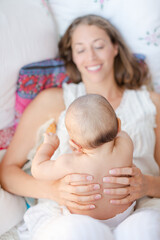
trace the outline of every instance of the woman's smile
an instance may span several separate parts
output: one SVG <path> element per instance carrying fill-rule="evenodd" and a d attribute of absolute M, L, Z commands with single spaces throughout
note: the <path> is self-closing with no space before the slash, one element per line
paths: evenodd
<path fill-rule="evenodd" d="M 97 72 L 101 70 L 102 68 L 102 64 L 98 64 L 100 65 L 93 65 L 85 68 L 90 72 Z"/>

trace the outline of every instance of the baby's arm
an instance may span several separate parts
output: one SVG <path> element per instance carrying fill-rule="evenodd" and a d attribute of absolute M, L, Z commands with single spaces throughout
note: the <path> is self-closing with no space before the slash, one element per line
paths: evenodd
<path fill-rule="evenodd" d="M 55 161 L 50 160 L 51 157 L 59 145 L 59 141 L 58 136 L 52 133 L 45 133 L 44 136 L 44 141 L 41 145 L 37 151 L 33 160 L 32 163 L 31 171 L 33 176 L 38 179 L 49 180 L 56 180 L 58 179 L 57 174 L 57 171 L 55 167 Z M 60 173 L 58 174 L 59 176 L 60 174 Z"/>

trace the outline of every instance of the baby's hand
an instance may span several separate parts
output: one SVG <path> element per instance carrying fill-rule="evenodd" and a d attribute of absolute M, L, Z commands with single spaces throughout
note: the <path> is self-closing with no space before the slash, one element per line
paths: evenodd
<path fill-rule="evenodd" d="M 47 133 L 44 133 L 44 143 L 47 143 L 52 145 L 57 149 L 59 145 L 59 139 L 57 135 L 51 132 Z"/>

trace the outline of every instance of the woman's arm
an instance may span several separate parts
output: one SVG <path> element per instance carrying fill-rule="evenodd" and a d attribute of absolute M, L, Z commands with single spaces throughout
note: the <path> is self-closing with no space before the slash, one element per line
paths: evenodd
<path fill-rule="evenodd" d="M 63 95 L 62 89 L 53 88 L 42 91 L 30 104 L 26 109 L 24 113 L 16 130 L 15 134 L 7 151 L 3 159 L 1 164 L 0 175 L 0 181 L 3 188 L 9 192 L 17 195 L 36 198 L 46 198 L 54 200 L 64 205 L 75 208 L 83 210 L 90 209 L 92 204 L 90 204 L 87 202 L 96 201 L 97 185 L 99 184 L 93 184 L 93 179 L 86 174 L 82 175 L 78 174 L 71 174 L 57 181 L 52 182 L 36 180 L 31 176 L 25 173 L 21 168 L 26 163 L 27 155 L 30 150 L 34 145 L 36 140 L 36 134 L 39 127 L 46 121 L 51 118 L 54 118 L 57 123 L 60 113 L 65 109 L 62 93 Z"/>
<path fill-rule="evenodd" d="M 53 88 L 42 91 L 29 105 L 24 112 L 12 141 L 2 161 L 1 172 L 1 183 L 3 188 L 8 191 L 15 194 L 23 196 L 29 196 L 33 197 L 40 198 L 44 197 L 44 195 L 49 195 L 47 187 L 45 182 L 37 181 L 20 169 L 25 163 L 27 158 L 27 154 L 34 145 L 36 140 L 36 134 L 39 127 L 46 121 L 51 118 L 53 118 L 57 121 L 61 111 L 65 108 L 62 95 L 62 89 Z M 42 190 L 43 186 L 45 188 Z"/>
<path fill-rule="evenodd" d="M 156 125 L 157 125 L 155 129 L 156 139 L 155 149 L 155 153 L 154 156 L 156 161 L 160 169 L 160 94 L 154 93 L 156 92 L 151 92 L 151 94 L 150 95 L 152 100 L 156 107 L 157 112 L 156 117 Z M 148 176 L 148 188 L 147 195 L 150 196 L 155 197 L 159 197 L 160 199 L 160 178 L 159 176 L 157 177 Z"/>
<path fill-rule="evenodd" d="M 160 176 L 154 176 L 146 175 L 142 174 L 141 170 L 135 166 L 131 167 L 133 168 L 121 168 L 113 169 L 110 171 L 111 177 L 109 178 L 104 178 L 104 182 L 107 182 L 124 184 L 124 188 L 111 189 L 107 189 L 106 193 L 109 194 L 114 194 L 118 195 L 123 193 L 128 195 L 126 198 L 118 200 L 113 200 L 112 203 L 115 204 L 125 204 L 129 202 L 131 202 L 144 196 L 156 197 L 160 198 Z M 152 100 L 156 107 L 157 112 L 156 117 L 156 124 L 155 133 L 156 137 L 155 152 L 154 156 L 156 161 L 160 168 L 160 95 L 154 92 L 151 92 L 150 95 Z M 120 177 L 117 176 L 119 175 Z"/>

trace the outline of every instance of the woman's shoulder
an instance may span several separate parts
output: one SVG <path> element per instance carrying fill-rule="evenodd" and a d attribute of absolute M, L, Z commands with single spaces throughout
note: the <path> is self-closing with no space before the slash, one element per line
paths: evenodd
<path fill-rule="evenodd" d="M 48 88 L 50 89 L 46 89 L 40 92 L 37 96 L 32 102 L 30 107 L 34 109 L 39 109 L 39 112 L 43 112 L 47 119 L 49 117 L 54 117 L 56 121 L 59 117 L 60 114 L 65 108 L 63 97 L 63 90 L 60 88 Z"/>
<path fill-rule="evenodd" d="M 150 97 L 152 101 L 156 106 L 160 106 L 160 94 L 154 91 L 150 91 Z"/>
<path fill-rule="evenodd" d="M 63 101 L 63 92 L 62 88 L 49 88 L 47 89 L 46 89 L 40 92 L 35 99 L 35 101 L 45 104 L 53 105 L 58 103 L 58 105 L 62 103 Z"/>
<path fill-rule="evenodd" d="M 45 89 L 38 94 L 36 98 L 40 99 L 39 100 L 43 99 L 41 100 L 46 100 L 50 99 L 49 100 L 56 97 L 60 97 L 61 98 L 63 94 L 63 92 L 62 88 L 53 87 L 55 88 L 51 88 Z"/>

